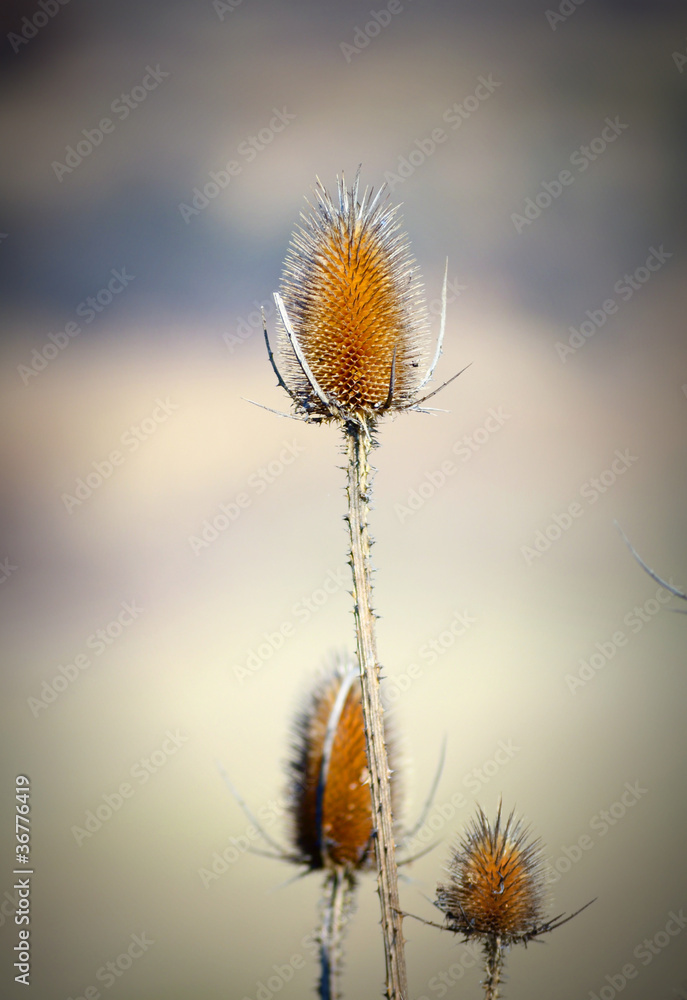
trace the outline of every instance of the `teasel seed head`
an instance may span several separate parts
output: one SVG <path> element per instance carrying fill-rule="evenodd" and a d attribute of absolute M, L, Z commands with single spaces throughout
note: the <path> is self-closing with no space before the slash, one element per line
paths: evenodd
<path fill-rule="evenodd" d="M 430 378 L 440 351 L 439 343 L 433 364 L 426 374 L 429 344 L 429 320 L 422 283 L 405 234 L 401 234 L 397 208 L 389 206 L 383 188 L 375 195 L 367 188 L 359 199 L 359 170 L 351 189 L 346 188 L 344 178 L 337 179 L 338 198 L 335 202 L 319 180 L 315 189 L 316 206 L 309 205 L 309 214 L 302 213 L 303 225 L 294 233 L 286 259 L 279 295 L 275 294 L 280 322 L 280 349 L 284 370 L 283 378 L 275 367 L 281 386 L 288 391 L 300 416 L 321 421 L 355 422 L 371 428 L 382 413 L 417 407 L 419 390 Z"/>
<path fill-rule="evenodd" d="M 511 813 L 504 824 L 500 804 L 493 825 L 480 808 L 455 850 L 448 868 L 449 882 L 437 888 L 437 905 L 445 914 L 449 930 L 486 941 L 498 939 L 503 946 L 529 940 L 559 925 L 556 921 L 543 921 L 548 902 L 543 852 L 540 840 L 531 838 L 529 829 Z"/>
<path fill-rule="evenodd" d="M 289 763 L 291 811 L 296 854 L 312 870 L 342 868 L 352 872 L 366 870 L 374 864 L 374 854 L 371 844 L 373 829 L 359 673 L 357 665 L 347 658 L 339 656 L 334 668 L 314 690 L 306 707 L 296 721 L 291 759 Z M 392 795 L 397 799 L 397 780 L 392 774 Z"/>
<path fill-rule="evenodd" d="M 587 907 L 590 903 L 568 916 L 561 915 L 544 921 L 544 913 L 548 905 L 543 851 L 540 840 L 532 838 L 529 830 L 512 812 L 503 825 L 501 803 L 492 826 L 481 808 L 455 849 L 448 868 L 449 883 L 438 886 L 436 904 L 446 915 L 445 929 L 482 943 L 485 976 L 482 982 L 486 1000 L 499 1000 L 506 951 L 512 944 L 524 944 L 566 923 Z"/>

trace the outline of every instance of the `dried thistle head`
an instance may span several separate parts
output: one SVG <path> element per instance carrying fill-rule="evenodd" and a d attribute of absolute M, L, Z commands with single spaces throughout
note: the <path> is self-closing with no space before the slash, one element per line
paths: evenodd
<path fill-rule="evenodd" d="M 491 825 L 481 808 L 456 847 L 448 868 L 449 883 L 437 886 L 436 906 L 446 915 L 446 929 L 481 942 L 484 958 L 485 977 L 482 982 L 486 1000 L 499 1000 L 505 954 L 509 946 L 518 943 L 524 944 L 566 923 L 591 903 L 570 915 L 544 920 L 547 898 L 543 851 L 540 840 L 531 838 L 529 829 L 511 813 L 503 825 L 500 803 L 495 822 Z"/>
<path fill-rule="evenodd" d="M 560 925 L 560 917 L 545 922 L 544 915 L 548 903 L 543 851 L 540 840 L 531 838 L 529 829 L 511 813 L 503 824 L 500 804 L 495 821 L 492 825 L 480 807 L 455 851 L 448 867 L 449 883 L 438 886 L 436 905 L 445 913 L 448 929 L 465 936 L 479 938 L 484 941 L 497 940 L 504 946 L 520 942 L 524 943 Z"/>
<path fill-rule="evenodd" d="M 417 408 L 429 395 L 418 399 L 420 389 L 430 380 L 441 350 L 444 316 L 434 359 L 428 371 L 429 321 L 422 283 L 405 235 L 400 232 L 397 208 L 388 206 L 383 187 L 375 196 L 367 188 L 359 199 L 359 173 L 348 190 L 343 178 L 338 179 L 338 202 L 334 201 L 318 179 L 315 206 L 309 205 L 309 214 L 302 213 L 303 225 L 295 232 L 286 258 L 280 293 L 274 293 L 280 324 L 280 351 L 285 372 L 278 371 L 266 334 L 268 352 L 280 385 L 288 392 L 300 416 L 312 420 L 362 424 L 370 429 L 382 413 Z"/>
<path fill-rule="evenodd" d="M 372 865 L 371 841 L 373 829 L 359 673 L 357 665 L 341 658 L 312 694 L 309 703 L 296 721 L 290 765 L 293 835 L 297 855 L 310 869 L 345 868 L 350 871 L 364 870 Z M 392 796 L 396 790 L 396 782 L 392 776 Z"/>

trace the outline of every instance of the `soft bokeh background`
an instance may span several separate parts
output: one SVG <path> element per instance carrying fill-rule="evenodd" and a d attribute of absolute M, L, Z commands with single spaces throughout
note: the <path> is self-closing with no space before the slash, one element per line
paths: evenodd
<path fill-rule="evenodd" d="M 289 866 L 242 852 L 217 879 L 202 876 L 250 825 L 219 776 L 219 760 L 278 840 L 289 838 L 280 798 L 291 720 L 327 655 L 354 642 L 345 564 L 343 477 L 337 432 L 279 419 L 244 400 L 286 408 L 266 360 L 255 307 L 271 305 L 288 239 L 317 173 L 330 187 L 341 170 L 376 186 L 442 125 L 448 137 L 404 179 L 388 176 L 432 300 L 439 296 L 444 259 L 459 293 L 450 304 L 440 378 L 472 364 L 440 397 L 438 416 L 409 415 L 382 426 L 373 517 L 381 651 L 403 748 L 408 820 L 423 804 L 445 733 L 448 755 L 430 822 L 440 847 L 408 868 L 402 904 L 425 918 L 452 840 L 479 803 L 492 814 L 500 797 L 530 820 L 556 865 L 555 913 L 598 900 L 574 922 L 508 960 L 510 1000 L 644 998 L 674 1000 L 687 986 L 686 935 L 667 937 L 669 914 L 687 908 L 685 768 L 686 619 L 655 600 L 658 587 L 634 562 L 612 522 L 617 518 L 649 564 L 677 585 L 687 585 L 685 430 L 687 407 L 684 190 L 687 40 L 682 4 L 586 2 L 552 25 L 545 3 L 407 2 L 360 52 L 343 51 L 371 19 L 368 3 L 103 3 L 71 0 L 24 45 L 10 39 L 40 7 L 8 3 L 2 9 L 3 192 L 0 213 L 3 314 L 1 419 L 3 576 L 1 974 L 3 995 L 28 995 L 12 982 L 13 782 L 17 772 L 31 776 L 33 812 L 32 997 L 77 998 L 91 985 L 113 998 L 294 998 L 312 995 L 317 969 L 304 940 L 314 926 L 320 887 L 317 875 L 287 885 Z M 449 935 L 406 921 L 411 997 L 480 996 L 479 975 Z M 384 967 L 373 878 L 367 878 L 348 938 L 345 996 L 381 996 Z M 242 170 L 203 210 L 185 222 L 179 207 L 233 158 Z M 77 168 L 58 179 L 52 165 L 108 115 L 115 127 Z M 561 359 L 557 347 L 610 297 L 620 307 L 581 348 Z M 575 179 L 530 225 L 516 227 L 512 218 L 566 168 Z M 75 310 L 123 268 L 134 278 L 90 324 Z M 124 121 L 109 109 L 158 65 L 168 75 Z M 100 828 L 78 843 L 74 831 L 126 781 L 134 792 Z M 96 975 L 142 932 L 155 943 L 110 985 Z M 625 302 L 615 283 L 644 264 L 653 246 L 672 256 Z M 607 116 L 628 126 L 584 171 L 570 157 L 601 134 Z M 123 462 L 77 506 L 63 499 L 115 449 Z M 443 118 L 489 76 L 500 85 L 454 130 Z M 191 540 L 242 492 L 248 505 L 202 549 Z M 127 601 L 143 610 L 98 656 L 91 636 L 116 619 Z M 528 555 L 537 537 L 576 501 L 582 514 L 544 552 Z M 44 708 L 33 702 L 80 653 L 92 662 Z M 23 369 L 72 321 L 83 329 L 34 376 Z M 250 161 L 241 144 L 269 125 L 276 109 L 294 116 Z M 236 668 L 282 627 L 291 634 L 242 681 Z M 609 469 L 617 449 L 633 458 L 602 494 L 588 483 Z M 598 670 L 572 691 L 569 679 L 593 653 Z M 606 660 L 600 652 L 620 629 L 627 641 Z M 293 956 L 300 967 L 287 983 L 273 977 Z M 432 496 L 431 477 L 448 460 L 451 473 Z M 460 637 L 447 631 L 458 614 L 474 620 Z M 631 807 L 618 805 L 628 783 L 641 791 Z M 412 490 L 427 499 L 414 513 L 405 513 Z M 425 644 L 444 644 L 432 663 Z M 634 951 L 648 937 L 657 952 Z M 141 761 L 154 758 L 145 784 Z M 475 432 L 478 450 L 461 451 Z M 128 433 L 142 427 L 135 452 Z"/>

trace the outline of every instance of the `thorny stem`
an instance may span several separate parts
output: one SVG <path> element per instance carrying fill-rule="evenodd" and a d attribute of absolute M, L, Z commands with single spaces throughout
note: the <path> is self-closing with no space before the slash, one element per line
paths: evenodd
<path fill-rule="evenodd" d="M 348 467 L 348 521 L 351 547 L 350 560 L 353 576 L 354 615 L 356 627 L 358 657 L 361 674 L 362 700 L 375 835 L 374 839 L 378 873 L 378 891 L 380 899 L 386 964 L 387 997 L 391 1000 L 406 1000 L 408 995 L 402 924 L 398 893 L 398 876 L 394 840 L 390 780 L 380 692 L 380 669 L 377 656 L 375 616 L 372 609 L 371 596 L 370 541 L 367 523 L 371 470 L 369 459 L 372 442 L 366 428 L 350 421 L 346 426 Z"/>
<path fill-rule="evenodd" d="M 349 873 L 337 866 L 327 876 L 325 883 L 324 911 L 319 934 L 320 942 L 320 962 L 321 974 L 319 986 L 319 995 L 322 1000 L 340 1000 L 339 984 L 342 956 L 342 939 L 344 926 L 346 922 L 346 908 L 350 901 L 349 897 L 353 887 L 353 881 Z"/>
<path fill-rule="evenodd" d="M 485 1000 L 498 1000 L 504 952 L 500 936 L 490 936 L 484 944 L 485 966 L 486 977 L 484 982 Z"/>

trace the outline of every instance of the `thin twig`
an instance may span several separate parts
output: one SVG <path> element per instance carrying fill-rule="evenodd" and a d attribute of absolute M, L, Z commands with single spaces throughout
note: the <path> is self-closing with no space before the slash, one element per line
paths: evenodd
<path fill-rule="evenodd" d="M 441 747 L 439 761 L 431 787 L 421 812 L 414 826 L 403 836 L 403 842 L 412 840 L 417 833 L 422 827 L 433 804 L 437 789 L 443 770 L 445 762 L 446 750 L 446 736 L 444 736 Z"/>
<path fill-rule="evenodd" d="M 233 796 L 247 817 L 251 822 L 267 844 L 274 848 L 278 853 L 276 856 L 284 860 L 292 860 L 292 856 L 275 840 L 266 832 L 255 815 L 252 811 L 243 797 L 231 780 L 220 761 L 216 760 L 215 762 L 222 778 Z"/>
<path fill-rule="evenodd" d="M 641 567 L 650 577 L 675 596 L 687 601 L 687 594 L 686 594 L 663 579 L 645 563 L 633 546 L 617 520 L 614 523 L 618 529 L 632 555 Z M 678 610 L 682 611 L 682 609 L 673 609 Z"/>

